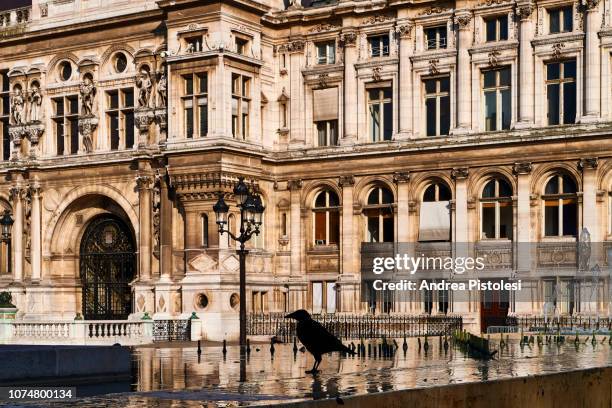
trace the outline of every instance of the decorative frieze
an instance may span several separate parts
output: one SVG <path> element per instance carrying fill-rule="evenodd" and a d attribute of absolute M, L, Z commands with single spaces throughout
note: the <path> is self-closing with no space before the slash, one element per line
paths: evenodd
<path fill-rule="evenodd" d="M 362 25 L 372 25 L 385 22 L 394 20 L 395 16 L 391 15 L 379 14 L 377 14 L 364 19 L 362 22 Z"/>
<path fill-rule="evenodd" d="M 419 15 L 423 16 L 427 16 L 439 14 L 449 11 L 449 9 L 444 8 L 435 6 L 431 6 L 422 11 Z"/>
<path fill-rule="evenodd" d="M 335 30 L 341 28 L 341 25 L 337 25 L 328 23 L 323 23 L 315 26 L 308 30 L 309 33 L 317 33 L 330 31 Z"/>
<path fill-rule="evenodd" d="M 276 47 L 276 53 L 289 53 L 304 52 L 306 42 L 302 40 L 294 40 Z"/>

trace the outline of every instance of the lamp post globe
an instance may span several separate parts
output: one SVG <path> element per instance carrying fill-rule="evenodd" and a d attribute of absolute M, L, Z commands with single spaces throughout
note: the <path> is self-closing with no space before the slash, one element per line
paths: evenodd
<path fill-rule="evenodd" d="M 215 212 L 216 218 L 216 222 L 220 229 L 223 230 L 224 226 L 227 222 L 227 215 L 229 211 L 229 206 L 225 203 L 222 192 L 221 194 L 220 192 L 218 202 L 213 206 L 213 211 Z"/>
<path fill-rule="evenodd" d="M 1 229 L 2 239 L 6 241 L 10 240 L 11 234 L 11 228 L 14 222 L 13 218 L 11 217 L 10 212 L 9 210 L 5 210 L 3 215 L 0 219 L 0 225 Z"/>
<path fill-rule="evenodd" d="M 248 187 L 244 181 L 244 177 L 239 177 L 238 182 L 234 188 L 233 192 L 236 199 L 239 205 L 244 205 L 249 195 L 249 191 Z"/>

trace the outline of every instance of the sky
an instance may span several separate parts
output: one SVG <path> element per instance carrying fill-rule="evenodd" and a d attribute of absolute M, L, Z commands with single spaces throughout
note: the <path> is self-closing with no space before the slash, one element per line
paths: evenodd
<path fill-rule="evenodd" d="M 30 6 L 32 2 L 31 0 L 0 0 L 0 10 L 8 10 L 12 9 L 26 6 Z"/>

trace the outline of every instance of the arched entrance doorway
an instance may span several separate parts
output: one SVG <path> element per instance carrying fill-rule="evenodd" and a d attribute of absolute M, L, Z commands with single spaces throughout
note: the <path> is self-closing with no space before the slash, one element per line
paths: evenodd
<path fill-rule="evenodd" d="M 105 320 L 126 319 L 132 310 L 132 294 L 129 284 L 134 278 L 136 267 L 135 248 L 133 234 L 127 225 L 120 218 L 110 215 L 103 215 L 91 221 L 82 237 L 80 249 L 80 274 L 83 287 L 83 314 L 85 319 L 92 320 Z"/>

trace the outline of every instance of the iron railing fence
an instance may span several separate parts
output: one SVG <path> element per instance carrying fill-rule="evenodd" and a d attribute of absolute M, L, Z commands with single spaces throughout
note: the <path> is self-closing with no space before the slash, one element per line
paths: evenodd
<path fill-rule="evenodd" d="M 317 320 L 333 334 L 342 339 L 346 339 L 390 338 L 451 335 L 453 331 L 462 329 L 463 324 L 461 316 L 447 315 L 441 316 L 419 315 L 363 315 L 317 314 L 311 316 Z M 280 341 L 290 342 L 296 334 L 296 324 L 294 320 L 284 318 L 285 313 L 269 313 L 265 314 L 248 314 L 247 319 L 247 335 L 256 335 L 276 336 Z"/>
<path fill-rule="evenodd" d="M 548 331 L 553 332 L 559 330 L 582 330 L 586 331 L 595 330 L 612 330 L 612 319 L 608 317 L 586 316 L 556 316 L 552 317 L 536 316 L 513 317 L 506 318 L 506 322 L 508 326 L 516 326 L 526 331 Z"/>
<path fill-rule="evenodd" d="M 191 337 L 191 319 L 185 319 L 181 320 L 177 319 L 171 320 L 153 320 L 153 338 L 154 342 L 189 341 Z"/>

